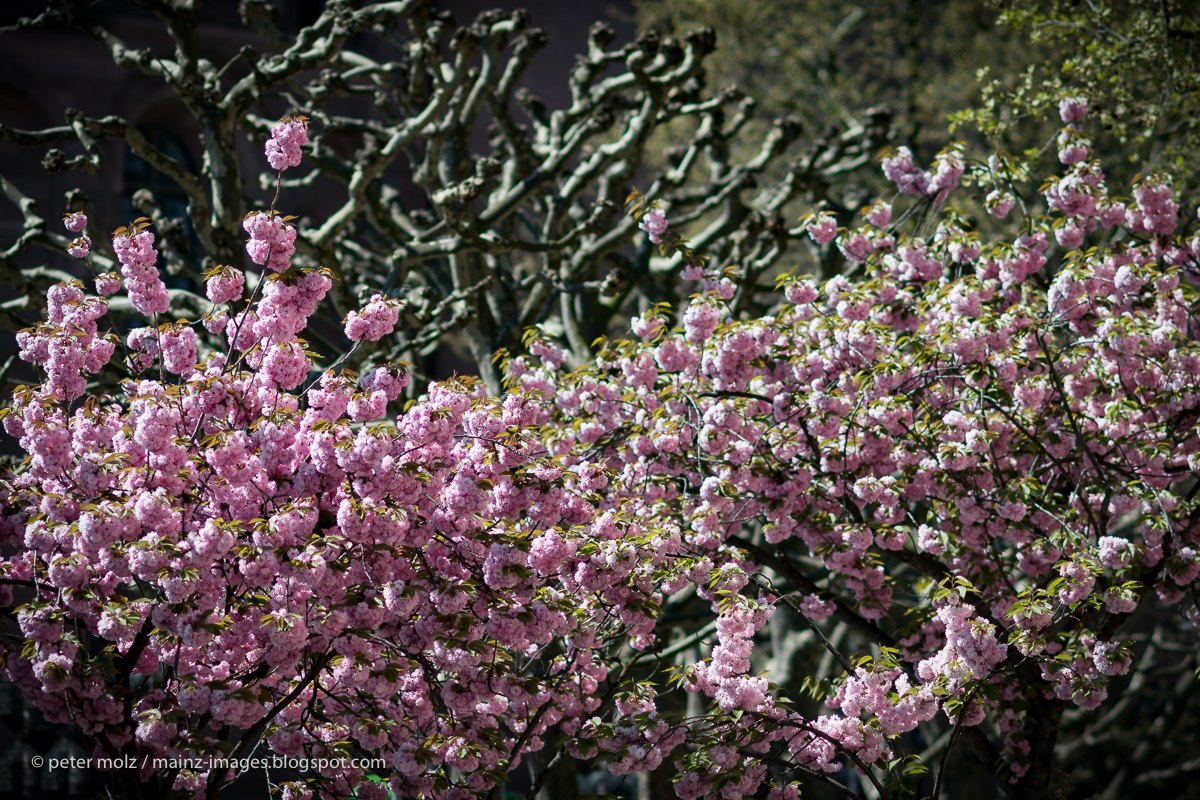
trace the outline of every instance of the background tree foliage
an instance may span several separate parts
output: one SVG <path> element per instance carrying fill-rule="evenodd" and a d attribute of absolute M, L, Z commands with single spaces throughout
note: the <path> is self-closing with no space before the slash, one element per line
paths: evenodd
<path fill-rule="evenodd" d="M 709 62 L 709 82 L 715 88 L 736 84 L 758 100 L 765 115 L 797 115 L 815 132 L 866 107 L 883 104 L 896 116 L 896 143 L 911 147 L 923 162 L 955 138 L 1014 152 L 1040 151 L 1057 129 L 1057 120 L 1047 118 L 1064 94 L 1092 97 L 1108 135 L 1096 140 L 1096 153 L 1108 164 L 1124 163 L 1127 169 L 1110 177 L 1126 183 L 1140 171 L 1168 171 L 1185 193 L 1196 186 L 1196 165 L 1200 152 L 1200 6 L 1195 0 L 949 0 L 885 0 L 832 4 L 806 0 L 637 0 L 639 25 L 675 31 L 710 25 L 722 36 L 720 49 Z"/>
<path fill-rule="evenodd" d="M 1196 0 L 1017 0 L 995 4 L 1002 12 L 996 21 L 1037 54 L 1021 72 L 994 68 L 983 74 L 982 99 L 955 116 L 958 121 L 974 123 L 1003 145 L 1015 150 L 1038 146 L 1031 138 L 1032 121 L 1043 117 L 1064 93 L 1090 97 L 1108 135 L 1096 142 L 1110 164 L 1125 163 L 1126 172 L 1111 177 L 1127 180 L 1138 172 L 1161 171 L 1169 173 L 1186 196 L 1199 185 L 1196 168 L 1200 154 L 1200 5 Z"/>
<path fill-rule="evenodd" d="M 856 3 L 832 3 L 805 0 L 637 0 L 639 24 L 678 32 L 709 25 L 719 32 L 720 47 L 709 62 L 709 82 L 715 89 L 735 83 L 758 101 L 764 117 L 794 114 L 816 133 L 871 106 L 885 105 L 895 116 L 898 144 L 909 146 L 925 161 L 951 141 L 946 122 L 951 114 L 971 105 L 978 96 L 978 71 L 989 66 L 1002 75 L 1021 71 L 1039 52 L 1015 46 L 1017 38 L 1010 29 L 998 27 L 995 7 L 972 0 L 884 0 Z"/>

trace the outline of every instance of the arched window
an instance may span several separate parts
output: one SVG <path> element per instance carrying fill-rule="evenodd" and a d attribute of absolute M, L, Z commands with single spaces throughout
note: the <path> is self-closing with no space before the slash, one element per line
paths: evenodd
<path fill-rule="evenodd" d="M 195 237 L 187 212 L 189 200 L 187 194 L 171 179 L 155 169 L 127 146 L 124 159 L 122 208 L 125 223 L 141 215 L 134 207 L 133 198 L 136 192 L 143 189 L 150 190 L 167 217 L 183 219 L 188 239 L 194 243 Z M 168 128 L 160 124 L 138 125 L 138 129 L 151 145 L 180 163 L 190 172 L 195 174 L 196 166 L 191 152 L 182 139 Z"/>

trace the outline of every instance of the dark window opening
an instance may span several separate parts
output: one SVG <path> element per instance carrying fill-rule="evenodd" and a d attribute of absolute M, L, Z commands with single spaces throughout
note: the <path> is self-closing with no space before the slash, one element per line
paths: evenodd
<path fill-rule="evenodd" d="M 194 257 L 198 254 L 199 244 L 188 214 L 189 199 L 186 193 L 175 181 L 157 170 L 126 146 L 123 176 L 122 211 L 124 216 L 123 225 L 143 215 L 134 205 L 134 195 L 142 189 L 150 190 L 167 219 L 182 219 L 187 248 L 184 257 Z M 191 152 L 182 139 L 165 126 L 157 123 L 137 127 L 147 141 L 161 152 L 179 162 L 191 173 L 196 174 L 196 164 Z M 163 278 L 169 287 L 194 289 L 193 282 L 183 278 L 166 275 L 164 270 Z M 156 238 L 161 243 L 162 233 L 155 230 Z M 160 261 L 160 269 L 166 266 Z"/>

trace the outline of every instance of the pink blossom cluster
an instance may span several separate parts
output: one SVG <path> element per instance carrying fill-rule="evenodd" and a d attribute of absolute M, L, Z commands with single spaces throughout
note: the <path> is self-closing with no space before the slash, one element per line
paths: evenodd
<path fill-rule="evenodd" d="M 345 334 L 350 341 L 358 342 L 363 340 L 376 341 L 389 334 L 394 330 L 399 318 L 399 304 L 393 300 L 389 300 L 382 295 L 375 294 L 360 312 L 349 312 L 345 322 Z"/>
<path fill-rule="evenodd" d="M 652 243 L 658 244 L 662 242 L 666 236 L 669 226 L 664 212 L 657 208 L 648 208 L 639 223 L 639 227 L 647 234 Z"/>
<path fill-rule="evenodd" d="M 1061 163 L 1068 165 L 1077 164 L 1086 161 L 1091 149 L 1091 141 L 1086 137 L 1068 128 L 1062 130 L 1058 137 L 1058 157 Z"/>
<path fill-rule="evenodd" d="M 79 283 L 53 285 L 47 292 L 46 322 L 17 333 L 19 356 L 24 360 L 41 366 L 45 371 L 45 378 L 41 388 L 41 396 L 59 401 L 72 401 L 82 396 L 86 389 L 86 374 L 98 372 L 112 357 L 115 347 L 112 337 L 98 333 L 97 320 L 107 313 L 108 304 L 99 298 L 86 296 Z M 37 452 L 24 445 L 27 452 Z"/>
<path fill-rule="evenodd" d="M 858 764 L 871 764 L 882 757 L 891 755 L 886 738 L 879 730 L 856 719 L 841 716 L 823 715 L 814 720 L 810 725 L 802 724 L 787 737 L 787 750 L 797 765 L 810 770 L 827 773 L 838 773 L 843 767 L 838 756 L 845 754 L 853 757 Z"/>
<path fill-rule="evenodd" d="M 965 170 L 965 166 L 960 147 L 956 145 L 943 151 L 936 156 L 932 170 L 924 170 L 916 162 L 914 155 L 907 147 L 901 146 L 891 155 L 883 159 L 882 165 L 885 176 L 894 183 L 902 194 L 913 194 L 924 197 L 936 197 L 939 202 L 943 201 L 951 191 L 958 187 L 960 179 Z"/>
<path fill-rule="evenodd" d="M 168 292 L 155 265 L 159 253 L 154 247 L 155 236 L 151 231 L 135 229 L 117 233 L 112 240 L 113 249 L 120 264 L 126 292 L 135 309 L 144 316 L 167 312 L 170 304 Z"/>
<path fill-rule="evenodd" d="M 1177 228 L 1179 207 L 1172 195 L 1172 189 L 1169 183 L 1152 180 L 1148 180 L 1135 187 L 1133 194 L 1136 202 L 1126 211 L 1127 223 L 1133 232 L 1151 236 L 1170 236 Z"/>
<path fill-rule="evenodd" d="M 272 169 L 281 171 L 300 164 L 303 157 L 301 148 L 309 144 L 307 129 L 307 120 L 288 117 L 275 125 L 265 146 L 265 154 Z"/>
<path fill-rule="evenodd" d="M 712 697 L 725 712 L 740 709 L 753 712 L 764 710 L 768 699 L 768 683 L 765 678 L 751 675 L 749 657 L 753 647 L 753 636 L 774 614 L 774 607 L 747 603 L 717 617 L 718 644 L 713 648 L 711 660 L 693 666 L 692 679 L 685 687 L 689 692 L 703 692 Z"/>
<path fill-rule="evenodd" d="M 67 230 L 73 233 L 80 233 L 84 231 L 88 222 L 87 216 L 81 212 L 68 213 L 64 217 L 64 225 Z"/>
<path fill-rule="evenodd" d="M 186 324 L 177 323 L 165 326 L 159 333 L 158 340 L 161 352 L 163 366 L 166 371 L 186 378 L 194 372 L 197 361 L 197 337 L 195 331 Z"/>
<path fill-rule="evenodd" d="M 1076 96 L 1069 96 L 1060 100 L 1059 105 L 1059 111 L 1062 122 L 1070 124 L 1077 124 L 1082 123 L 1085 118 L 1089 108 L 1089 102 L 1087 98 Z"/>
<path fill-rule="evenodd" d="M 1051 661 L 1041 664 L 1041 676 L 1052 687 L 1043 694 L 1044 699 L 1056 698 L 1063 701 L 1070 701 L 1086 710 L 1096 710 L 1107 698 L 1107 685 L 1097 663 L 1110 670 L 1114 670 L 1114 666 L 1108 659 L 1106 649 L 1101 649 L 1091 660 L 1085 655 L 1071 660 L 1068 665 Z M 1118 674 L 1115 670 L 1104 674 Z M 1123 665 L 1115 668 L 1122 669 Z"/>
<path fill-rule="evenodd" d="M 881 732 L 890 737 L 913 730 L 920 723 L 933 719 L 939 708 L 937 689 L 941 688 L 930 682 L 916 688 L 911 686 L 908 675 L 901 669 L 871 673 L 860 667 L 838 689 L 826 702 L 829 707 L 838 709 L 851 720 L 866 715 L 877 718 Z"/>
<path fill-rule="evenodd" d="M 243 227 L 250 237 L 246 245 L 246 251 L 254 263 L 266 266 L 275 273 L 285 273 L 291 266 L 291 259 L 295 252 L 296 229 L 277 214 L 264 212 L 251 212 L 243 222 Z"/>
<path fill-rule="evenodd" d="M 837 237 L 837 223 L 835 218 L 827 212 L 812 215 L 807 222 L 806 229 L 811 239 L 818 244 L 825 244 Z"/>
<path fill-rule="evenodd" d="M 836 610 L 836 605 L 831 601 L 823 601 L 816 595 L 809 594 L 804 597 L 801 604 L 801 610 L 805 617 L 814 621 L 820 621 L 831 615 Z"/>
<path fill-rule="evenodd" d="M 876 201 L 866 213 L 866 217 L 869 223 L 874 226 L 879 228 L 883 228 L 887 226 L 891 220 L 893 208 L 891 204 L 881 201 Z"/>
<path fill-rule="evenodd" d="M 121 289 L 120 273 L 110 272 L 97 275 L 95 279 L 95 286 L 97 294 L 101 296 L 108 296 L 114 294 Z"/>
<path fill-rule="evenodd" d="M 949 603 L 938 609 L 937 616 L 944 626 L 945 644 L 937 654 L 920 662 L 917 671 L 922 680 L 928 683 L 938 683 L 954 692 L 968 681 L 985 679 L 1006 659 L 1007 647 L 996 639 L 996 626 L 981 617 L 972 617 L 975 607 L 964 603 Z"/>
<path fill-rule="evenodd" d="M 900 146 L 894 154 L 884 159 L 882 165 L 885 176 L 896 185 L 902 193 L 925 195 L 929 193 L 930 184 L 928 175 L 917 165 L 912 152 L 906 147 Z"/>
<path fill-rule="evenodd" d="M 1001 191 L 997 189 L 989 193 L 985 200 L 985 206 L 989 212 L 1000 219 L 1006 218 L 1016 204 L 1016 198 L 1010 193 Z"/>
<path fill-rule="evenodd" d="M 68 254 L 75 258 L 81 259 L 85 258 L 90 254 L 91 244 L 91 240 L 85 236 L 81 236 L 72 241 L 68 248 Z"/>
<path fill-rule="evenodd" d="M 596 711 L 608 666 L 591 645 L 600 636 L 628 630 L 644 637 L 653 626 L 652 584 L 628 585 L 632 547 L 643 535 L 608 517 L 601 551 L 577 552 L 596 512 L 584 495 L 607 482 L 602 466 L 563 471 L 532 433 L 550 417 L 545 396 L 516 394 L 499 404 L 471 385 L 431 386 L 425 398 L 387 426 L 349 424 L 383 415 L 373 406 L 397 398 L 408 378 L 399 368 L 377 367 L 357 382 L 329 373 L 305 394 L 289 394 L 270 345 L 258 372 L 229 371 L 215 354 L 195 368 L 195 335 L 187 325 L 135 331 L 130 345 L 182 377 L 178 383 L 146 379 L 66 417 L 46 393 L 21 399 L 4 423 L 35 455 L 27 469 L 4 485 L 4 535 L 22 554 L 5 562 L 6 575 L 50 587 L 92 587 L 94 600 L 80 604 L 57 592 L 34 598 L 20 620 L 36 645 L 32 653 L 8 652 L 7 672 L 52 720 L 73 721 L 105 749 L 159 755 L 212 747 L 223 729 L 249 730 L 275 708 L 269 744 L 279 754 L 335 757 L 332 743 L 345 740 L 396 765 L 390 788 L 399 795 L 439 794 L 435 781 L 444 764 L 461 771 L 471 792 L 487 790 L 486 771 L 518 764 L 521 754 L 509 747 L 527 727 L 529 709 L 540 709 L 535 733 Z M 649 729 L 623 728 L 609 740 L 636 747 L 618 769 L 651 769 L 681 742 L 686 732 L 663 722 Z M 152 675 L 162 663 L 181 666 L 144 697 L 116 698 L 89 671 L 88 664 L 131 659 L 134 675 Z M 52 291 L 52 318 L 59 324 L 93 313 L 77 288 Z M 536 654 L 553 638 L 562 644 L 539 678 L 495 666 Z M 364 778 L 354 771 L 326 775 L 330 793 L 344 793 Z M 62 613 L 98 648 L 93 653 L 63 634 Z M 662 569 L 679 547 L 677 539 L 651 547 Z M 433 730 L 453 745 L 428 752 L 423 745 Z M 136 581 L 151 597 L 132 602 L 122 588 Z M 517 546 L 540 534 L 531 552 Z M 543 746 L 536 734 L 524 747 Z M 321 665 L 319 690 L 312 667 Z"/>
<path fill-rule="evenodd" d="M 332 280 L 327 270 L 300 269 L 289 273 L 268 278 L 261 297 L 254 306 L 233 319 L 226 329 L 227 338 L 240 350 L 250 350 L 255 343 L 274 345 L 293 340 L 303 331 L 311 317 L 332 286 Z"/>
<path fill-rule="evenodd" d="M 232 267 L 222 267 L 206 279 L 206 293 L 210 301 L 216 304 L 225 304 L 241 298 L 243 293 L 245 280 L 244 275 L 240 270 Z"/>
<path fill-rule="evenodd" d="M 664 324 L 662 320 L 655 316 L 647 315 L 645 316 L 636 316 L 630 321 L 631 328 L 635 335 L 647 340 L 653 340 L 664 328 Z"/>
<path fill-rule="evenodd" d="M 83 233 L 88 221 L 86 215 L 80 212 L 65 214 L 64 225 L 69 232 L 82 234 L 71 242 L 66 251 L 73 257 L 80 259 L 86 258 L 90 252 L 92 243 L 89 237 Z"/>
<path fill-rule="evenodd" d="M 74 258 L 83 259 L 89 255 L 92 245 L 90 238 L 83 234 L 72 241 L 66 250 Z M 64 225 L 67 230 L 73 233 L 81 233 L 85 230 L 87 223 L 87 216 L 81 212 L 65 214 Z"/>

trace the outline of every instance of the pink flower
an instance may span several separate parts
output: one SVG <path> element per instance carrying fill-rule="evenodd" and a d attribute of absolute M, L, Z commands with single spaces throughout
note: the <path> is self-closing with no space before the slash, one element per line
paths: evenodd
<path fill-rule="evenodd" d="M 1096 580 L 1088 568 L 1079 561 L 1071 561 L 1061 564 L 1058 571 L 1066 579 L 1066 583 L 1058 592 L 1058 598 L 1064 605 L 1071 605 L 1080 601 L 1089 596 Z"/>
<path fill-rule="evenodd" d="M 1071 250 L 1078 249 L 1082 243 L 1084 238 L 1084 231 L 1080 226 L 1068 224 L 1060 227 L 1055 230 L 1055 236 L 1059 244 L 1066 248 Z"/>
<path fill-rule="evenodd" d="M 104 296 L 112 295 L 121 289 L 121 282 L 119 274 L 114 272 L 109 272 L 97 276 L 95 280 L 95 286 L 97 294 Z"/>
<path fill-rule="evenodd" d="M 311 362 L 298 342 L 293 341 L 272 346 L 268 349 L 262 364 L 262 374 L 270 378 L 279 388 L 287 390 L 293 389 L 303 382 L 311 366 Z"/>
<path fill-rule="evenodd" d="M 650 208 L 643 215 L 639 225 L 642 230 L 646 232 L 653 243 L 658 244 L 662 242 L 668 231 L 668 224 L 664 212 L 657 208 Z"/>
<path fill-rule="evenodd" d="M 1104 675 L 1113 676 L 1126 674 L 1132 665 L 1132 655 L 1126 647 L 1114 642 L 1096 642 L 1093 647 L 1093 663 L 1098 672 Z"/>
<path fill-rule="evenodd" d="M 923 196 L 930 193 L 930 176 L 915 164 L 912 152 L 905 146 L 897 148 L 895 154 L 883 160 L 883 170 L 887 178 L 897 185 L 898 189 L 903 193 L 915 194 Z"/>
<path fill-rule="evenodd" d="M 81 212 L 77 212 L 64 215 L 64 225 L 67 230 L 74 233 L 78 233 L 82 231 L 86 228 L 88 221 L 86 215 Z"/>
<path fill-rule="evenodd" d="M 128 335 L 126 343 L 130 351 L 130 361 L 136 370 L 143 370 L 149 367 L 154 357 L 158 355 L 159 349 L 158 339 L 155 331 L 149 327 L 134 328 Z"/>
<path fill-rule="evenodd" d="M 1110 613 L 1117 614 L 1125 614 L 1132 613 L 1138 607 L 1138 599 L 1131 591 L 1113 588 L 1107 591 L 1104 596 L 1104 601 L 1107 609 Z"/>
<path fill-rule="evenodd" d="M 1082 122 L 1088 111 L 1089 103 L 1087 97 L 1063 97 L 1059 103 L 1059 111 L 1062 121 L 1069 124 Z"/>
<path fill-rule="evenodd" d="M 225 328 L 229 321 L 229 315 L 224 311 L 204 317 L 202 321 L 208 331 L 215 334 L 222 332 Z"/>
<path fill-rule="evenodd" d="M 652 340 L 663 330 L 664 326 L 663 321 L 656 317 L 648 316 L 644 317 L 638 316 L 631 319 L 631 328 L 634 334 L 645 340 Z"/>
<path fill-rule="evenodd" d="M 695 344 L 699 344 L 710 338 L 718 323 L 720 314 L 714 306 L 696 300 L 688 308 L 684 316 L 684 327 L 687 341 Z"/>
<path fill-rule="evenodd" d="M 117 234 L 112 241 L 117 257 L 122 266 L 121 272 L 125 279 L 125 286 L 129 297 L 136 310 L 145 315 L 164 313 L 170 306 L 169 295 L 155 265 L 158 254 L 154 247 L 155 235 L 146 229 Z"/>
<path fill-rule="evenodd" d="M 867 219 L 871 225 L 879 228 L 883 228 L 887 226 L 891 219 L 892 213 L 892 206 L 885 202 L 879 201 L 873 205 L 867 213 Z"/>
<path fill-rule="evenodd" d="M 262 212 L 256 212 L 248 215 L 243 222 L 243 227 L 251 237 L 246 246 L 247 253 L 254 263 L 267 266 L 273 271 L 279 273 L 286 272 L 291 266 L 291 259 L 295 251 L 296 228 L 284 222 L 279 215 Z"/>
<path fill-rule="evenodd" d="M 1087 159 L 1090 151 L 1090 140 L 1083 136 L 1069 129 L 1063 129 L 1058 138 L 1059 151 L 1058 156 L 1061 163 L 1069 165 L 1081 163 Z"/>
<path fill-rule="evenodd" d="M 1126 221 L 1130 229 L 1137 233 L 1154 236 L 1169 236 L 1174 232 L 1178 224 L 1178 215 L 1179 207 L 1173 198 L 1173 186 L 1154 177 L 1137 185 L 1133 192 L 1136 204 L 1127 210 Z"/>
<path fill-rule="evenodd" d="M 185 376 L 193 372 L 197 357 L 197 338 L 194 330 L 185 326 L 177 326 L 162 334 L 161 340 L 164 368 L 169 372 Z"/>
<path fill-rule="evenodd" d="M 293 118 L 289 117 L 274 126 L 265 147 L 265 153 L 269 163 L 273 169 L 282 170 L 299 165 L 303 156 L 301 148 L 309 143 L 307 132 L 307 122 L 301 118 Z"/>
<path fill-rule="evenodd" d="M 814 621 L 820 621 L 831 615 L 836 609 L 836 604 L 831 601 L 823 601 L 816 595 L 806 595 L 801 602 L 801 606 L 802 612 L 805 616 Z"/>
<path fill-rule="evenodd" d="M 243 292 L 244 284 L 244 276 L 241 271 L 233 268 L 225 268 L 220 272 L 208 278 L 206 286 L 206 293 L 211 302 L 218 304 L 228 303 L 240 298 Z"/>
<path fill-rule="evenodd" d="M 811 216 L 806 226 L 809 236 L 818 244 L 826 244 L 837 236 L 837 222 L 828 212 Z"/>
<path fill-rule="evenodd" d="M 930 178 L 930 184 L 932 189 L 947 193 L 957 187 L 961 176 L 965 170 L 965 164 L 960 153 L 952 148 L 946 152 L 940 153 L 935 157 L 935 167 Z"/>
<path fill-rule="evenodd" d="M 1003 193 L 998 190 L 993 190 L 987 197 L 985 201 L 985 206 L 989 213 L 1000 219 L 1004 219 L 1016 204 L 1015 198 L 1009 193 Z"/>
<path fill-rule="evenodd" d="M 788 284 L 785 290 L 785 295 L 788 301 L 796 305 L 804 305 L 812 302 L 818 297 L 819 292 L 816 286 L 810 281 L 801 281 Z"/>
<path fill-rule="evenodd" d="M 998 515 L 1011 521 L 1018 522 L 1025 518 L 1028 509 L 1024 503 L 1017 501 L 1005 501 L 998 510 Z"/>
<path fill-rule="evenodd" d="M 81 236 L 72 241 L 67 251 L 72 257 L 80 259 L 86 258 L 89 255 L 91 247 L 91 240 L 85 236 Z"/>
<path fill-rule="evenodd" d="M 1126 215 L 1126 209 L 1121 205 L 1117 203 L 1110 203 L 1101 209 L 1100 214 L 1100 222 L 1106 227 L 1113 227 L 1124 223 Z"/>
<path fill-rule="evenodd" d="M 360 388 L 365 391 L 376 392 L 383 392 L 388 401 L 395 400 L 409 383 L 410 379 L 409 373 L 401 369 L 380 367 L 372 370 L 361 377 L 359 381 Z"/>
<path fill-rule="evenodd" d="M 388 301 L 382 295 L 376 294 L 361 312 L 349 312 L 345 324 L 345 335 L 352 341 L 376 341 L 393 331 L 399 317 L 399 309 L 394 301 Z"/>
<path fill-rule="evenodd" d="M 169 309 L 170 303 L 169 295 L 165 285 L 156 275 L 152 280 L 145 281 L 135 280 L 129 280 L 126 284 L 127 293 L 134 307 L 142 314 L 149 315 L 164 313 Z"/>
<path fill-rule="evenodd" d="M 1129 554 L 1128 550 L 1130 543 L 1124 538 L 1107 536 L 1099 538 L 1099 557 L 1102 564 L 1113 569 L 1121 569 L 1129 563 Z"/>

